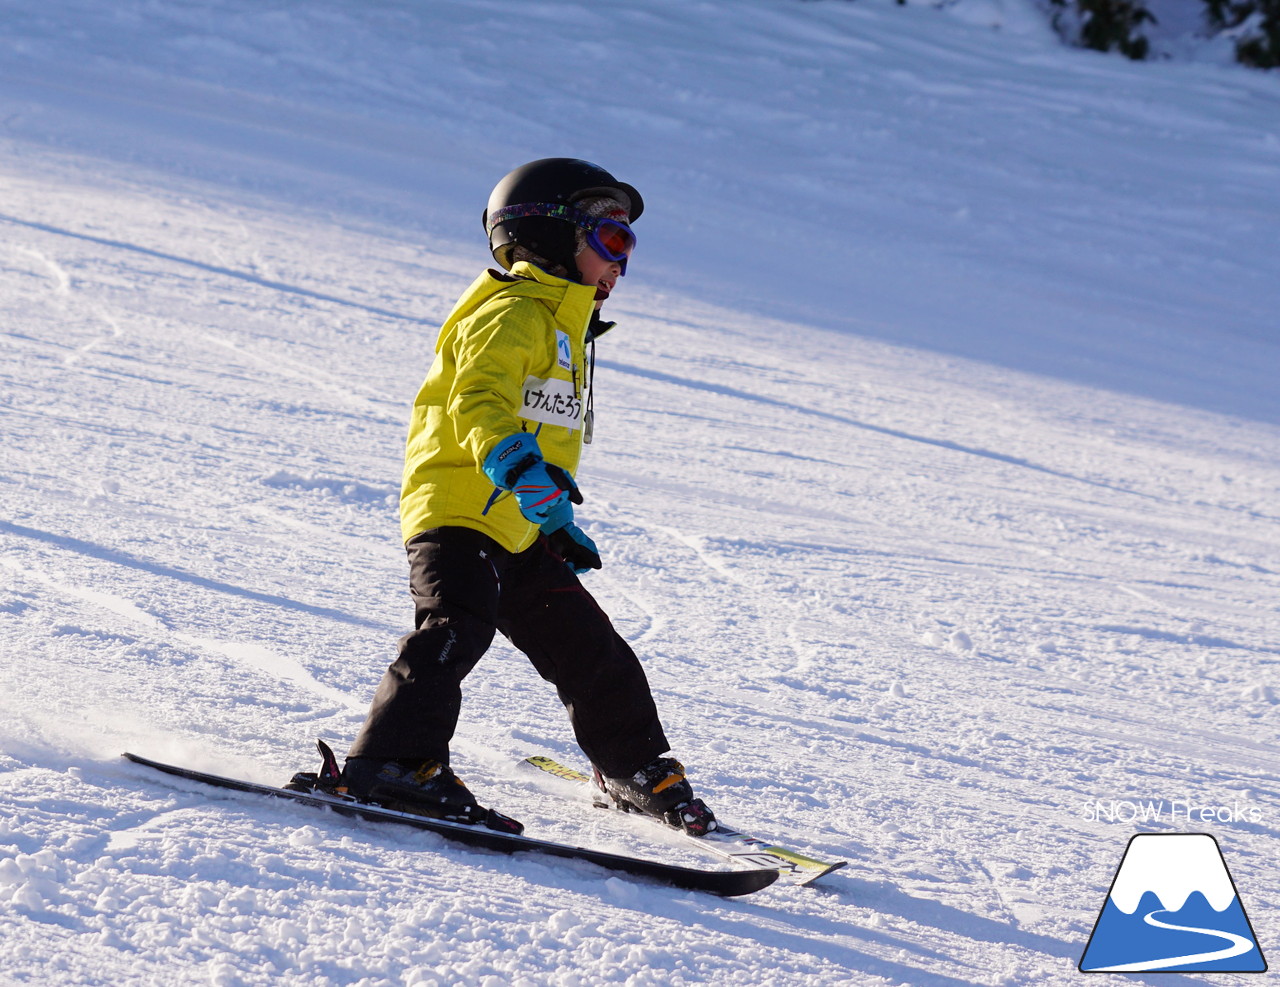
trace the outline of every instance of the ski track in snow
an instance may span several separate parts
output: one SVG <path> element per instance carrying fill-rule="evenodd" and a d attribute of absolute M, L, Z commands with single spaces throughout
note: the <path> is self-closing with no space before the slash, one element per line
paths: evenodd
<path fill-rule="evenodd" d="M 1206 64 L 1128 62 L 1059 48 L 1023 1 L 962 0 L 947 11 L 888 3 L 628 3 L 306 5 L 0 0 L 0 231 L 0 670 L 0 981 L 66 984 L 649 984 L 1068 985 L 1134 824 L 1092 813 L 1098 803 L 1184 800 L 1253 811 L 1229 822 L 1165 818 L 1144 829 L 1216 833 L 1265 953 L 1277 941 L 1275 841 L 1280 808 L 1280 570 L 1275 221 L 1280 212 L 1277 76 Z M 442 317 L 487 260 L 475 221 L 493 180 L 522 160 L 566 152 L 593 157 L 645 191 L 639 253 L 608 313 L 620 326 L 598 343 L 595 441 L 583 458 L 581 519 L 605 557 L 586 583 L 645 662 L 670 734 L 698 789 L 731 824 L 851 865 L 816 884 L 723 901 L 605 875 L 590 867 L 448 847 L 438 840 L 161 779 L 118 758 L 122 750 L 269 783 L 314 766 L 313 738 L 346 747 L 411 615 L 396 515 L 404 421 Z M 551 688 L 501 642 L 470 677 L 454 760 L 473 788 L 547 838 L 701 864 L 698 852 L 629 819 L 547 796 L 515 769 L 533 752 L 585 767 Z M 1161 982 L 1245 984 L 1249 978 L 1215 974 Z M 533 79 L 540 98 L 512 100 L 513 84 Z M 525 45 L 501 42 L 518 15 Z"/>

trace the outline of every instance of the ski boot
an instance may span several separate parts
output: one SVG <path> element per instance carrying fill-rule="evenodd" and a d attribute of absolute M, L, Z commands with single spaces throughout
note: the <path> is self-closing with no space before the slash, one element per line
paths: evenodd
<path fill-rule="evenodd" d="M 598 768 L 593 768 L 596 786 L 611 799 L 618 808 L 657 817 L 670 825 L 696 837 L 704 836 L 718 828 L 714 815 L 701 799 L 694 798 L 682 764 L 672 757 L 658 757 L 627 778 L 613 778 L 604 776 Z"/>

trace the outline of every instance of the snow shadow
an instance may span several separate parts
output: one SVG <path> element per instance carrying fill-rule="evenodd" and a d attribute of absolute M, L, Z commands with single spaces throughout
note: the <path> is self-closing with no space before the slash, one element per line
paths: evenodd
<path fill-rule="evenodd" d="M 234 279 L 272 290 L 330 304 L 351 308 L 382 317 L 409 322 L 418 325 L 427 324 L 421 318 L 403 313 L 352 301 L 337 296 L 302 288 L 282 282 L 261 278 L 243 271 L 212 264 L 123 241 L 104 238 L 49 225 L 0 214 L 0 221 L 51 234 L 70 238 L 178 264 L 220 276 Z"/>
<path fill-rule="evenodd" d="M 1014 456 L 872 424 L 837 414 L 722 385 L 715 384 L 601 359 L 597 361 L 599 366 L 636 376 L 769 406 L 775 408 L 815 417 L 894 438 L 926 445 L 1022 468 L 1078 483 L 1161 503 L 1166 502 L 1155 496 L 1080 477 Z"/>
<path fill-rule="evenodd" d="M 99 560 L 163 578 L 176 580 L 200 588 L 246 600 L 359 627 L 363 627 L 394 634 L 398 631 L 376 621 L 330 608 L 316 606 L 273 594 L 264 593 L 190 573 L 164 564 L 143 560 L 123 552 L 70 536 L 57 534 L 24 526 L 0 519 L 0 533 L 41 542 Z"/>

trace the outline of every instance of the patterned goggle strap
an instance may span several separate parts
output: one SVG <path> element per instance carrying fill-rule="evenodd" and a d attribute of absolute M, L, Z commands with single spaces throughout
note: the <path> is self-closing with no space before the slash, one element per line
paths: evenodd
<path fill-rule="evenodd" d="M 487 223 L 487 233 L 491 235 L 496 227 L 505 222 L 526 217 L 545 217 L 561 219 L 575 224 L 587 230 L 592 230 L 598 220 L 569 205 L 548 203 L 523 203 L 504 207 L 495 211 L 489 215 Z"/>
<path fill-rule="evenodd" d="M 603 227 L 618 228 L 634 245 L 635 235 L 626 221 L 604 217 L 594 217 L 569 205 L 548 203 L 523 203 L 504 207 L 495 211 L 488 216 L 486 233 L 491 236 L 495 228 L 504 222 L 527 217 L 546 217 L 560 219 L 574 224 L 593 234 Z"/>

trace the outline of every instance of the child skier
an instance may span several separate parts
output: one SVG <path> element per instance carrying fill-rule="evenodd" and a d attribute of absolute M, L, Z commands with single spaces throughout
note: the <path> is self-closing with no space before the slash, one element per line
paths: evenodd
<path fill-rule="evenodd" d="M 580 745 L 594 765 L 597 783 L 618 805 L 663 818 L 697 836 L 715 828 L 714 815 L 692 792 L 680 762 L 664 754 L 669 748 L 642 666 L 577 577 L 602 565 L 596 546 L 575 522 L 573 504 L 583 503 L 573 477 L 592 428 L 591 393 L 595 340 L 611 327 L 597 313 L 624 273 L 635 241 L 630 225 L 644 209 L 640 193 L 593 163 L 550 157 L 516 168 L 495 186 L 483 216 L 493 256 L 504 271 L 488 270 L 467 289 L 441 328 L 433 363 L 414 403 L 406 451 L 400 509 L 417 628 L 400 640 L 399 653 L 377 688 L 368 717 L 347 756 L 341 781 L 351 795 L 403 811 L 493 825 L 493 819 L 450 769 L 449 746 L 460 712 L 462 682 L 500 632 L 528 657 L 540 675 L 556 687 Z"/>

